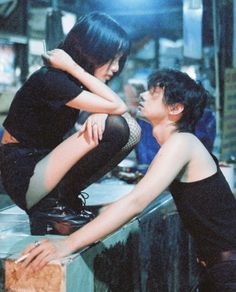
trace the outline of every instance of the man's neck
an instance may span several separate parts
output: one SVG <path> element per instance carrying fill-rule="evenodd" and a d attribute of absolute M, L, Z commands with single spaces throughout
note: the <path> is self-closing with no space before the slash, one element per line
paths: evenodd
<path fill-rule="evenodd" d="M 163 125 L 153 125 L 153 129 L 152 131 L 153 135 L 159 144 L 162 145 L 167 141 L 172 134 L 176 132 L 176 127 L 171 123 Z"/>

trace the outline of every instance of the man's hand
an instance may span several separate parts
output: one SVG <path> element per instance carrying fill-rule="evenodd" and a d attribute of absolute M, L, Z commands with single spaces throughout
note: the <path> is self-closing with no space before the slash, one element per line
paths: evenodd
<path fill-rule="evenodd" d="M 46 239 L 39 242 L 33 243 L 26 247 L 22 254 L 25 258 L 22 262 L 20 261 L 18 264 L 22 270 L 22 272 L 31 273 L 33 273 L 41 269 L 48 263 L 52 260 L 58 259 L 66 256 L 72 253 L 68 247 L 67 247 L 65 239 L 59 240 L 52 240 Z"/>

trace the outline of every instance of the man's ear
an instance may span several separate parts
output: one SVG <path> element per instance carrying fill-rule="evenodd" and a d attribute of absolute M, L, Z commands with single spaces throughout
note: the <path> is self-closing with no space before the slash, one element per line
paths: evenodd
<path fill-rule="evenodd" d="M 169 114 L 174 115 L 178 115 L 182 113 L 184 109 L 184 105 L 181 103 L 176 103 L 172 105 L 170 105 L 168 106 L 169 110 Z"/>

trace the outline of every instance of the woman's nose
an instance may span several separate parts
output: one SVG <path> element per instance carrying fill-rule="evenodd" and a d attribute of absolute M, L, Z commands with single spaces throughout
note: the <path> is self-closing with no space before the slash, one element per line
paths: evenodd
<path fill-rule="evenodd" d="M 115 60 L 114 60 L 111 65 L 111 68 L 112 72 L 116 73 L 117 71 L 118 73 L 119 67 L 119 61 Z"/>

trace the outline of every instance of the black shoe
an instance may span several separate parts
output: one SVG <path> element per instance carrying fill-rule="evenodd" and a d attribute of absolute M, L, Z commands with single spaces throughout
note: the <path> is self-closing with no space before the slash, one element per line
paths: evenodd
<path fill-rule="evenodd" d="M 63 201 L 53 198 L 45 198 L 35 206 L 29 210 L 28 214 L 29 214 L 31 234 L 34 235 L 55 234 L 64 235 L 68 235 L 72 233 L 90 221 L 95 217 L 92 212 L 85 209 L 84 202 L 81 200 L 82 203 L 80 209 L 76 211 Z"/>

